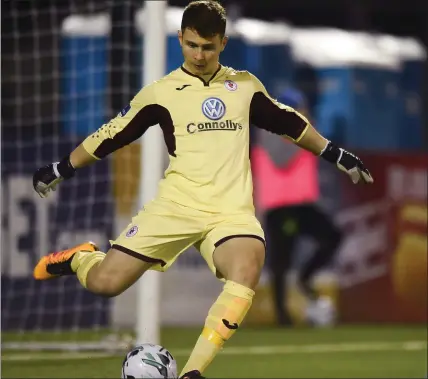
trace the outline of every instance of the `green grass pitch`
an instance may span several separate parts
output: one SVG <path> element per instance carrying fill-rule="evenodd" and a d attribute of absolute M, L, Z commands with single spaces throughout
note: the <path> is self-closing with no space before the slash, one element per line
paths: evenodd
<path fill-rule="evenodd" d="M 309 329 L 243 328 L 239 330 L 204 374 L 209 378 L 425 378 L 427 374 L 427 333 L 426 326 L 378 326 L 342 326 L 332 329 Z M 121 364 L 124 354 L 98 356 L 94 353 L 3 351 L 1 369 L 3 378 L 120 378 Z M 167 328 L 162 330 L 162 344 L 169 349 L 176 358 L 180 368 L 184 364 L 200 330 L 195 328 Z M 3 341 L 13 340 L 13 334 L 3 334 Z"/>

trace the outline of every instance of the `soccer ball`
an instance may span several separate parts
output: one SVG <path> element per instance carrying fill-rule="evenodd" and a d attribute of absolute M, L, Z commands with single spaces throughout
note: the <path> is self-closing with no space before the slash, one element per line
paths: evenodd
<path fill-rule="evenodd" d="M 177 364 L 175 360 L 168 350 L 161 346 L 152 344 L 143 344 L 133 348 L 126 356 L 122 365 L 122 379 L 165 378 L 177 378 Z"/>

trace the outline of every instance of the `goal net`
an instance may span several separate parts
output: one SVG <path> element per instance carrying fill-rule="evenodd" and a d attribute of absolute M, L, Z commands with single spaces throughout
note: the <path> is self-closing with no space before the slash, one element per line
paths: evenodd
<path fill-rule="evenodd" d="M 127 147 L 114 156 L 82 170 L 72 180 L 45 199 L 39 199 L 32 187 L 32 174 L 37 168 L 61 158 L 127 104 L 141 83 L 141 42 L 134 24 L 136 1 L 120 1 L 120 7 L 111 2 L 89 2 L 89 7 L 80 1 L 46 2 L 18 1 L 2 2 L 2 287 L 1 318 L 3 337 L 3 348 L 38 348 L 97 349 L 111 346 L 114 301 L 94 295 L 82 288 L 74 277 L 42 282 L 33 280 L 32 271 L 39 257 L 47 253 L 70 247 L 87 240 L 94 240 L 104 252 L 109 246 L 109 238 L 113 238 L 133 213 L 137 198 L 140 148 L 138 143 Z"/>
<path fill-rule="evenodd" d="M 142 86 L 143 42 L 141 37 L 145 15 L 139 1 L 104 2 L 64 1 L 37 2 L 13 1 L 2 3 L 2 252 L 1 300 L 2 348 L 24 350 L 124 350 L 135 341 L 135 330 L 138 325 L 137 286 L 133 286 L 123 294 L 113 299 L 96 296 L 83 289 L 74 276 L 41 282 L 33 280 L 32 271 L 39 258 L 49 252 L 61 250 L 88 240 L 96 242 L 104 252 L 110 247 L 109 241 L 124 229 L 137 210 L 141 169 L 141 144 L 134 143 L 92 166 L 80 170 L 74 178 L 44 199 L 39 198 L 32 186 L 32 175 L 37 168 L 62 158 L 87 136 L 120 111 Z M 200 255 L 193 251 L 183 255 L 167 273 L 162 275 L 160 320 L 153 320 L 153 327 L 160 325 L 201 325 L 214 298 L 218 295 L 221 285 L 210 273 Z M 166 71 L 177 67 L 182 59 L 176 36 L 183 9 L 167 8 L 168 55 Z M 191 272 L 193 281 L 185 284 L 181 279 Z M 184 297 L 191 292 L 192 298 Z"/>

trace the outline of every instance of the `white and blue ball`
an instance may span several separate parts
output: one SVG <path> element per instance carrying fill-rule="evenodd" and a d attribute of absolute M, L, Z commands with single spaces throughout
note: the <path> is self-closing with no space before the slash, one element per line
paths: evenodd
<path fill-rule="evenodd" d="M 168 350 L 161 346 L 152 344 L 143 344 L 133 348 L 126 356 L 122 365 L 122 379 L 165 378 L 177 378 L 177 365 L 176 361 Z"/>

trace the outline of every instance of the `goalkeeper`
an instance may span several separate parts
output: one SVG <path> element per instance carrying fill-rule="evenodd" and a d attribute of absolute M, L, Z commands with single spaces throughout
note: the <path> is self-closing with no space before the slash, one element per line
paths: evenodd
<path fill-rule="evenodd" d="M 60 182 L 72 178 L 80 168 L 93 163 L 136 140 L 151 126 L 160 124 L 171 162 L 159 184 L 158 195 L 133 217 L 128 227 L 114 240 L 108 253 L 101 252 L 93 243 L 88 242 L 64 251 L 49 254 L 40 260 L 34 270 L 34 277 L 40 281 L 65 275 L 75 275 L 84 288 L 96 294 L 107 296 L 118 295 L 134 284 L 148 269 L 166 271 L 182 252 L 194 245 L 198 249 L 215 276 L 224 282 L 224 289 L 209 311 L 201 334 L 180 376 L 184 378 L 199 378 L 226 342 L 238 329 L 250 307 L 265 259 L 265 242 L 263 230 L 255 216 L 252 180 L 249 157 L 249 128 L 251 124 L 290 140 L 297 145 L 330 162 L 350 177 L 354 183 L 372 183 L 373 179 L 360 159 L 322 137 L 301 114 L 271 98 L 260 81 L 248 71 L 238 71 L 220 64 L 218 58 L 226 46 L 226 12 L 220 4 L 211 0 L 193 1 L 185 8 L 178 36 L 184 58 L 183 65 L 159 80 L 141 89 L 116 117 L 101 127 L 61 160 L 38 169 L 33 178 L 34 188 L 41 197 L 46 197 Z"/>

